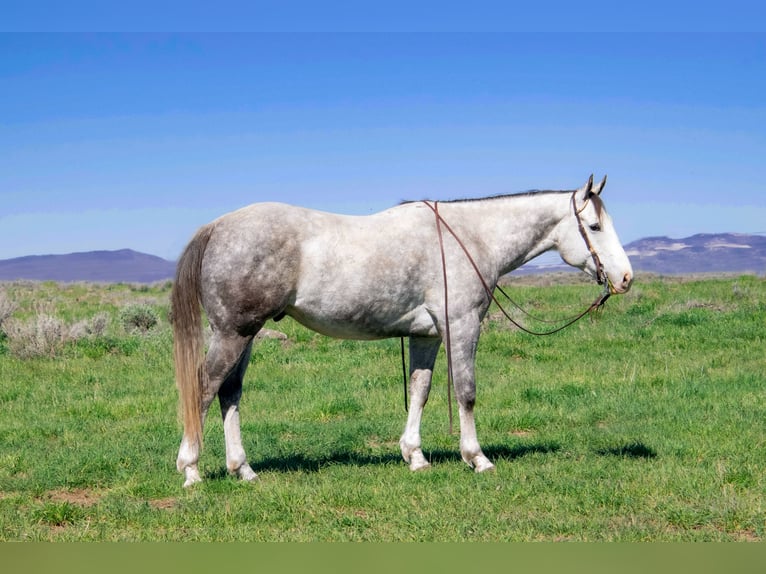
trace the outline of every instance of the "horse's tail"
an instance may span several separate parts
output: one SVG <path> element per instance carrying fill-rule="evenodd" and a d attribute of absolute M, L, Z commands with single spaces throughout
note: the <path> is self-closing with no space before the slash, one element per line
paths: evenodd
<path fill-rule="evenodd" d="M 183 252 L 177 264 L 176 275 L 171 297 L 172 318 L 174 337 L 174 356 L 176 383 L 179 391 L 179 408 L 184 427 L 184 436 L 193 444 L 202 445 L 202 432 L 201 393 L 207 375 L 204 365 L 204 342 L 201 311 L 201 292 L 200 279 L 203 256 L 213 230 L 213 225 L 205 225 L 198 231 Z"/>

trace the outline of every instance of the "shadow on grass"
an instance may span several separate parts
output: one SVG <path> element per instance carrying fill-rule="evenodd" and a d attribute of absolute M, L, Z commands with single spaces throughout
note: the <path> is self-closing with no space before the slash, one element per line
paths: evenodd
<path fill-rule="evenodd" d="M 641 442 L 632 442 L 623 445 L 599 449 L 595 452 L 600 455 L 605 456 L 614 456 L 639 459 L 653 459 L 658 456 L 655 450 Z"/>
<path fill-rule="evenodd" d="M 319 457 L 310 457 L 300 454 L 291 455 L 284 457 L 269 458 L 251 462 L 251 466 L 255 472 L 269 471 L 286 472 L 296 471 L 311 472 L 318 472 L 322 467 L 331 465 L 366 466 L 370 465 L 405 464 L 398 451 L 377 455 L 368 455 L 351 452 L 338 452 Z M 560 450 L 560 445 L 553 443 L 540 443 L 542 444 L 520 445 L 511 447 L 500 445 L 490 446 L 483 449 L 485 454 L 492 460 L 513 460 L 531 454 L 540 453 L 544 454 L 553 453 Z M 461 461 L 460 453 L 456 450 L 436 450 L 423 452 L 431 463 L 440 463 Z M 226 475 L 225 469 L 221 469 L 218 473 L 213 474 L 212 478 L 218 478 Z"/>
<path fill-rule="evenodd" d="M 297 454 L 280 457 L 267 458 L 250 464 L 255 472 L 267 471 L 288 472 L 294 471 L 317 472 L 323 467 L 330 465 L 364 466 L 373 465 L 384 465 L 403 460 L 398 454 L 367 455 L 351 452 L 335 452 L 325 456 L 313 457 Z"/>
<path fill-rule="evenodd" d="M 532 454 L 548 454 L 557 452 L 562 448 L 557 443 L 549 442 L 548 443 L 528 444 L 511 446 L 501 445 L 492 445 L 482 448 L 483 452 L 491 461 L 495 462 L 499 460 L 511 461 Z M 435 450 L 437 451 L 426 452 L 426 457 L 433 463 L 461 461 L 462 459 L 460 453 L 456 450 Z"/>
<path fill-rule="evenodd" d="M 405 464 L 398 451 L 376 455 L 363 454 L 347 451 L 331 453 L 325 456 L 313 457 L 299 454 L 261 459 L 250 463 L 255 472 L 317 472 L 323 467 L 331 465 L 364 466 L 378 466 L 392 464 Z M 532 454 L 552 454 L 561 450 L 561 446 L 554 442 L 540 442 L 542 443 L 510 446 L 500 445 L 491 445 L 482 449 L 489 459 L 495 462 L 499 460 L 512 461 Z M 599 449 L 595 452 L 601 456 L 615 456 L 639 459 L 652 459 L 657 457 L 656 450 L 640 442 L 632 442 L 622 445 Z M 433 464 L 437 464 L 462 461 L 458 450 L 439 450 L 425 451 L 426 458 Z M 210 474 L 208 478 L 221 479 L 227 475 L 226 469 L 222 468 Z"/>

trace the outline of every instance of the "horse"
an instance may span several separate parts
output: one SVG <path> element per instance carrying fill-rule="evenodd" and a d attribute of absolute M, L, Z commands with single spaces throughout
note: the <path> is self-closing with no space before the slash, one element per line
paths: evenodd
<path fill-rule="evenodd" d="M 420 422 L 429 393 L 436 356 L 448 332 L 447 352 L 459 414 L 461 458 L 477 472 L 491 471 L 495 466 L 483 453 L 477 437 L 474 415 L 476 394 L 474 367 L 480 328 L 499 278 L 546 251 L 557 250 L 564 261 L 603 283 L 610 294 L 627 293 L 633 280 L 633 271 L 600 196 L 607 178 L 594 186 L 592 174 L 584 187 L 566 191 L 538 191 L 476 199 L 405 202 L 376 214 L 361 216 L 341 215 L 271 202 L 256 203 L 222 216 L 198 229 L 180 257 L 171 296 L 175 368 L 183 433 L 176 464 L 188 487 L 202 480 L 198 468 L 205 417 L 217 394 L 223 419 L 227 470 L 247 482 L 258 477 L 248 463 L 241 437 L 239 404 L 254 337 L 268 320 L 289 316 L 310 329 L 331 337 L 370 340 L 394 337 L 409 337 L 409 378 L 410 406 L 400 444 L 401 455 L 413 472 L 431 466 L 421 450 Z M 201 310 L 205 310 L 212 333 L 206 354 Z"/>

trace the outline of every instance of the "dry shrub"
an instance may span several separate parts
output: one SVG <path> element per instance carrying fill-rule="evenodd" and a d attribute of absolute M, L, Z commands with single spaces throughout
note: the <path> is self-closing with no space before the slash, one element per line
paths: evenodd
<path fill-rule="evenodd" d="M 7 339 L 7 346 L 10 353 L 19 358 L 47 357 L 55 357 L 67 343 L 75 342 L 88 337 L 99 337 L 105 334 L 110 321 L 109 313 L 100 313 L 88 320 L 82 320 L 69 326 L 61 319 L 44 312 L 38 312 L 35 316 L 27 320 L 10 319 L 5 322 L 2 328 Z"/>
<path fill-rule="evenodd" d="M 62 347 L 66 341 L 68 333 L 63 321 L 50 315 L 42 313 L 26 321 L 11 319 L 5 322 L 3 329 L 6 335 L 8 348 L 11 353 L 20 358 L 27 358 L 43 356 L 54 356 Z"/>
<path fill-rule="evenodd" d="M 10 318 L 12 314 L 16 311 L 17 305 L 12 301 L 8 297 L 4 291 L 0 291 L 0 330 L 4 322 Z"/>
<path fill-rule="evenodd" d="M 111 319 L 109 313 L 103 312 L 96 315 L 90 319 L 82 320 L 72 325 L 69 329 L 69 340 L 79 340 L 88 337 L 103 337 L 106 333 Z"/>

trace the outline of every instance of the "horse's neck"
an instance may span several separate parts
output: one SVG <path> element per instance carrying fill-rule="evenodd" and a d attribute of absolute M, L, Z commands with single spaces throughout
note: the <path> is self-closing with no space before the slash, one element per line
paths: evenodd
<path fill-rule="evenodd" d="M 566 214 L 568 207 L 568 199 L 565 194 L 551 193 L 541 193 L 528 195 L 512 196 L 454 204 L 458 210 L 464 211 L 465 215 L 461 220 L 469 232 L 480 240 L 497 267 L 498 274 L 505 274 L 554 247 L 553 230 Z"/>

